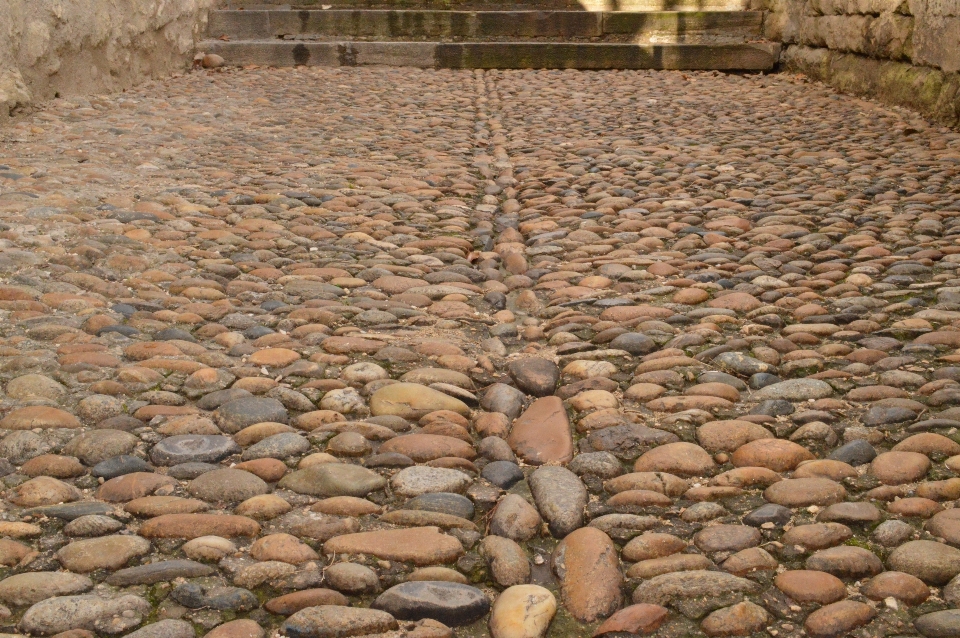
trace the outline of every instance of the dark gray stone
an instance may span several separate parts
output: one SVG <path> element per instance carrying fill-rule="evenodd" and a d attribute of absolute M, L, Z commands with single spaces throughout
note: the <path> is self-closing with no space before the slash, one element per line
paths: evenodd
<path fill-rule="evenodd" d="M 255 595 L 247 589 L 237 587 L 221 586 L 205 587 L 199 584 L 187 582 L 176 586 L 171 592 L 171 597 L 180 604 L 191 609 L 210 608 L 223 611 L 248 611 L 258 607 L 259 603 Z"/>
<path fill-rule="evenodd" d="M 117 520 L 108 516 L 96 514 L 95 515 L 81 516 L 67 523 L 63 528 L 63 533 L 68 536 L 81 537 L 92 537 L 103 536 L 117 532 L 123 528 L 124 524 Z"/>
<path fill-rule="evenodd" d="M 743 517 L 743 523 L 755 527 L 759 527 L 766 523 L 773 523 L 777 528 L 781 528 L 791 520 L 792 516 L 791 510 L 783 506 L 771 503 L 769 503 L 760 507 Z"/>
<path fill-rule="evenodd" d="M 386 611 L 399 620 L 419 620 L 427 618 L 433 619 L 452 627 L 469 625 L 486 615 L 490 608 L 490 601 L 482 591 L 474 587 L 457 583 L 437 581 L 415 581 L 398 584 L 381 594 L 372 604 L 372 608 Z"/>
<path fill-rule="evenodd" d="M 480 404 L 483 409 L 490 412 L 500 412 L 512 418 L 517 418 L 522 410 L 525 395 L 518 389 L 502 383 L 495 383 L 488 388 L 481 398 Z"/>
<path fill-rule="evenodd" d="M 311 449 L 311 444 L 305 437 L 293 432 L 285 432 L 268 437 L 249 447 L 244 451 L 241 457 L 243 461 L 265 458 L 283 459 L 304 454 Z"/>
<path fill-rule="evenodd" d="M 529 476 L 528 482 L 538 510 L 547 523 L 552 535 L 560 539 L 576 529 L 583 526 L 584 512 L 587 502 L 587 490 L 576 474 L 565 468 L 557 466 L 541 466 Z"/>
<path fill-rule="evenodd" d="M 375 454 L 365 459 L 364 464 L 367 467 L 408 467 L 416 464 L 410 457 L 396 452 L 389 452 L 381 454 Z"/>
<path fill-rule="evenodd" d="M 125 431 L 132 431 L 144 427 L 144 422 L 136 418 L 129 415 L 118 415 L 99 422 L 96 427 L 100 429 L 109 429 Z"/>
<path fill-rule="evenodd" d="M 197 343 L 196 338 L 190 333 L 184 330 L 176 328 L 168 328 L 159 331 L 153 335 L 153 340 L 157 341 L 176 340 Z"/>
<path fill-rule="evenodd" d="M 601 429 L 590 434 L 587 439 L 588 443 L 595 451 L 612 453 L 618 458 L 625 460 L 633 460 L 653 447 L 679 441 L 679 437 L 672 433 L 632 423 L 619 426 L 614 426 Z"/>
<path fill-rule="evenodd" d="M 225 389 L 209 393 L 197 401 L 197 407 L 203 410 L 214 410 L 226 403 L 235 400 L 254 396 L 249 391 L 237 388 L 235 389 Z"/>
<path fill-rule="evenodd" d="M 233 400 L 223 404 L 217 409 L 216 416 L 221 430 L 231 434 L 238 432 L 248 426 L 263 422 L 277 422 L 286 424 L 289 419 L 288 411 L 279 400 L 271 398 L 251 397 L 247 397 Z"/>
<path fill-rule="evenodd" d="M 101 477 L 107 480 L 124 475 L 137 472 L 152 472 L 154 468 L 141 458 L 129 455 L 123 455 L 102 461 L 92 468 L 92 474 L 97 477 Z"/>
<path fill-rule="evenodd" d="M 752 375 L 749 379 L 749 386 L 751 389 L 758 390 L 770 385 L 772 385 L 780 382 L 781 380 L 778 376 L 767 373 L 758 373 Z"/>
<path fill-rule="evenodd" d="M 206 463 L 219 461 L 231 455 L 241 453 L 241 448 L 230 437 L 219 435 L 191 435 L 172 436 L 162 440 L 153 447 L 150 453 L 151 460 L 156 464 L 162 466 L 169 466 L 187 463 Z"/>
<path fill-rule="evenodd" d="M 609 348 L 614 349 L 623 350 L 633 355 L 640 356 L 652 353 L 659 348 L 656 342 L 648 336 L 640 333 L 626 333 L 616 336 L 609 344 Z"/>
<path fill-rule="evenodd" d="M 119 570 L 107 578 L 106 582 L 111 585 L 122 587 L 136 585 L 151 584 L 173 580 L 177 578 L 192 578 L 212 575 L 217 571 L 214 567 L 190 560 L 168 560 Z"/>
<path fill-rule="evenodd" d="M 948 609 L 923 615 L 917 618 L 914 622 L 914 627 L 926 638 L 960 638 L 960 609 Z"/>
<path fill-rule="evenodd" d="M 481 472 L 481 477 L 503 489 L 509 489 L 524 478 L 523 472 L 516 463 L 508 461 L 495 461 L 484 466 Z"/>
<path fill-rule="evenodd" d="M 490 461 L 505 461 L 516 462 L 516 456 L 510 446 L 504 439 L 494 436 L 488 436 L 481 440 L 477 447 L 479 455 Z"/>
<path fill-rule="evenodd" d="M 861 417 L 861 421 L 865 425 L 873 427 L 898 424 L 914 420 L 918 416 L 915 412 L 906 408 L 891 406 L 873 406 Z"/>
<path fill-rule="evenodd" d="M 792 414 L 796 409 L 791 402 L 784 399 L 768 399 L 761 402 L 750 411 L 749 414 L 757 415 L 778 416 L 783 416 Z"/>
<path fill-rule="evenodd" d="M 39 435 L 29 430 L 18 430 L 6 435 L 0 442 L 0 457 L 5 458 L 16 465 L 20 465 L 33 458 L 49 452 L 52 446 Z"/>
<path fill-rule="evenodd" d="M 560 378 L 560 369 L 553 361 L 536 357 L 513 360 L 508 367 L 509 373 L 520 390 L 537 397 L 553 395 Z"/>
<path fill-rule="evenodd" d="M 740 379 L 732 375 L 723 372 L 715 371 L 709 371 L 700 375 L 697 379 L 698 383 L 724 383 L 733 387 L 740 391 L 745 392 L 748 388 L 747 384 Z"/>
<path fill-rule="evenodd" d="M 109 504 L 97 501 L 82 502 L 54 505 L 35 508 L 26 511 L 25 513 L 34 516 L 39 515 L 71 521 L 82 516 L 95 515 L 107 515 L 113 513 L 115 507 Z"/>
<path fill-rule="evenodd" d="M 220 469 L 221 466 L 207 463 L 192 462 L 194 463 L 185 463 L 172 466 L 166 471 L 168 475 L 179 480 L 192 480 L 208 472 Z"/>
<path fill-rule="evenodd" d="M 836 449 L 828 455 L 828 459 L 844 462 L 852 466 L 857 466 L 869 463 L 877 456 L 877 452 L 870 443 L 862 439 L 857 439 L 847 443 Z"/>
<path fill-rule="evenodd" d="M 725 352 L 719 354 L 713 358 L 713 363 L 718 366 L 731 371 L 741 376 L 746 377 L 759 373 L 773 373 L 777 370 L 775 367 L 739 352 Z"/>
<path fill-rule="evenodd" d="M 575 456 L 573 460 L 568 464 L 568 468 L 579 476 L 589 475 L 593 475 L 603 479 L 610 479 L 623 474 L 624 469 L 619 459 L 613 454 L 609 452 L 590 452 Z"/>
<path fill-rule="evenodd" d="M 447 492 L 435 492 L 420 495 L 411 499 L 404 504 L 404 509 L 436 512 L 453 515 L 469 520 L 473 518 L 474 512 L 474 506 L 470 499 L 459 494 Z"/>

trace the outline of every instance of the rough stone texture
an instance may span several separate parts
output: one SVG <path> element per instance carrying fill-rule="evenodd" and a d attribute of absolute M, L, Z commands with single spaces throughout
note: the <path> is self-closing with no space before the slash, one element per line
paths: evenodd
<path fill-rule="evenodd" d="M 950 628 L 960 590 L 960 454 L 950 432 L 960 424 L 960 133 L 787 76 L 341 68 L 202 70 L 115 97 L 49 102 L 44 113 L 16 121 L 0 135 L 0 386 L 4 387 L 0 507 L 0 594 L 7 630 L 41 635 L 71 629 L 125 637 L 146 622 L 175 618 L 219 638 L 273 636 L 290 616 L 326 605 L 350 608 L 301 614 L 287 634 L 396 632 L 418 638 L 449 638 L 422 592 L 445 587 L 403 587 L 390 606 L 406 619 L 367 613 L 374 599 L 401 583 L 457 583 L 475 588 L 451 621 L 477 623 L 458 633 L 517 632 L 524 638 L 551 636 L 586 636 L 594 632 L 696 637 L 739 633 L 884 636 Z M 512 424 L 537 397 L 514 386 L 509 363 L 535 354 L 564 371 L 551 395 L 565 410 L 572 457 L 534 467 L 518 458 L 507 440 Z M 431 387 L 470 408 L 371 415 L 372 396 L 407 376 Z M 169 458 L 170 438 L 223 437 L 211 456 Z M 878 480 L 905 457 L 922 470 L 888 482 Z M 494 607 L 518 582 L 538 588 Z M 258 446 L 275 448 L 277 458 L 242 459 Z M 167 623 L 135 635 L 152 638 L 185 625 Z M 87 612 L 100 595 L 131 599 Z M 415 280 L 401 290 L 389 276 Z"/>
<path fill-rule="evenodd" d="M 122 90 L 150 78 L 160 77 L 185 68 L 193 55 L 195 43 L 205 27 L 208 9 L 216 4 L 214 0 L 181 0 L 174 2 L 159 0 L 84 0 L 65 2 L 54 0 L 7 0 L 0 14 L 0 122 L 17 109 L 59 95 L 70 95 Z"/>
<path fill-rule="evenodd" d="M 785 44 L 780 60 L 787 69 L 801 72 L 846 92 L 874 97 L 888 103 L 910 107 L 946 125 L 960 125 L 960 46 L 960 15 L 954 3 L 931 0 L 917 0 L 909 3 L 847 0 L 764 0 L 766 13 L 764 27 L 765 36 Z"/>

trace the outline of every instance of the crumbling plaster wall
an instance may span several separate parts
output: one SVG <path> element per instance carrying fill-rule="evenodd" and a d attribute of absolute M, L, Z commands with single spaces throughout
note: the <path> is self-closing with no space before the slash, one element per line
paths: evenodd
<path fill-rule="evenodd" d="M 187 67 L 194 53 L 194 42 L 206 27 L 207 11 L 216 0 L 0 0 L 0 120 L 30 104 L 61 95 L 109 92 L 129 87 L 145 79 L 162 76 Z"/>
<path fill-rule="evenodd" d="M 766 0 L 765 35 L 785 45 L 781 60 L 786 70 L 799 71 L 848 92 L 876 97 L 889 103 L 909 106 L 947 125 L 960 127 L 960 0 Z"/>

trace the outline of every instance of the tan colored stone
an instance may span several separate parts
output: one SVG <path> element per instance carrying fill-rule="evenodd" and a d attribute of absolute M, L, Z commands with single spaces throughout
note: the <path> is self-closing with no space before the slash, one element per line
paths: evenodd
<path fill-rule="evenodd" d="M 43 406 L 32 406 L 14 410 L 0 421 L 0 429 L 21 430 L 57 428 L 78 428 L 82 425 L 74 416 L 60 409 Z"/>
<path fill-rule="evenodd" d="M 793 442 L 774 438 L 764 438 L 749 442 L 736 449 L 731 456 L 731 462 L 738 467 L 763 467 L 778 472 L 786 472 L 794 469 L 803 461 L 816 459 L 814 455 L 804 447 Z"/>
<path fill-rule="evenodd" d="M 419 527 L 397 530 L 384 530 L 341 535 L 331 539 L 324 544 L 323 552 L 327 554 L 368 554 L 387 560 L 410 562 L 416 565 L 427 565 L 452 562 L 463 553 L 463 547 L 455 537 L 441 533 L 437 527 Z"/>
<path fill-rule="evenodd" d="M 772 434 L 763 426 L 748 421 L 736 420 L 709 421 L 697 429 L 697 440 L 703 448 L 710 452 L 733 452 L 745 444 L 758 439 L 773 438 Z"/>
<path fill-rule="evenodd" d="M 634 472 L 665 472 L 682 476 L 710 476 L 715 470 L 716 466 L 711 456 L 701 447 L 692 443 L 678 442 L 659 446 L 645 453 L 637 459 L 634 465 Z"/>

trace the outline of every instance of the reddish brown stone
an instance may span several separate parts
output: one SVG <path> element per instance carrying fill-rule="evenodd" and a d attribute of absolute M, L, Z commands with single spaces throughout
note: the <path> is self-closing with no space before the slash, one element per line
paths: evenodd
<path fill-rule="evenodd" d="M 266 535 L 254 542 L 250 548 L 250 557 L 260 561 L 279 561 L 297 565 L 304 562 L 319 559 L 319 555 L 311 548 L 296 537 L 285 533 Z"/>
<path fill-rule="evenodd" d="M 925 601 L 930 595 L 929 587 L 920 579 L 912 575 L 896 571 L 887 571 L 879 574 L 862 585 L 861 592 L 872 600 L 882 601 L 888 597 L 892 597 L 909 605 L 918 605 Z"/>
<path fill-rule="evenodd" d="M 795 469 L 802 461 L 811 460 L 816 458 L 809 450 L 793 442 L 781 439 L 763 438 L 746 443 L 737 449 L 731 456 L 731 461 L 735 467 L 745 467 L 749 466 L 762 467 L 778 472 L 785 472 Z"/>
<path fill-rule="evenodd" d="M 221 536 L 227 538 L 239 536 L 253 537 L 260 533 L 260 525 L 254 520 L 248 517 L 232 515 L 202 514 L 169 514 L 150 519 L 143 524 L 140 529 L 140 535 L 149 538 L 178 538 L 191 539 L 203 536 Z"/>
<path fill-rule="evenodd" d="M 268 458 L 264 458 L 244 462 L 237 464 L 234 468 L 252 473 L 268 483 L 273 483 L 279 481 L 286 473 L 288 468 L 283 462 L 278 459 Z"/>
<path fill-rule="evenodd" d="M 570 425 L 563 403 L 558 397 L 550 396 L 538 399 L 515 421 L 507 440 L 519 457 L 529 464 L 538 465 L 549 463 L 566 463 L 573 458 L 573 443 Z"/>
<path fill-rule="evenodd" d="M 810 614 L 804 624 L 807 633 L 814 638 L 837 638 L 846 634 L 854 629 L 870 622 L 877 613 L 870 605 L 853 601 L 841 601 L 826 606 Z"/>
<path fill-rule="evenodd" d="M 668 609 L 659 605 L 647 604 L 643 603 L 629 606 L 615 613 L 598 627 L 593 634 L 594 638 L 613 633 L 623 633 L 645 635 L 651 635 L 656 631 L 667 617 L 669 613 Z"/>
<path fill-rule="evenodd" d="M 349 604 L 347 598 L 338 592 L 330 589 L 318 588 L 304 590 L 277 597 L 267 601 L 264 606 L 270 613 L 281 615 L 290 615 L 305 608 L 326 605 L 336 605 L 345 606 Z"/>
<path fill-rule="evenodd" d="M 111 479 L 102 484 L 97 492 L 97 498 L 111 502 L 124 502 L 150 495 L 159 488 L 166 485 L 177 486 L 177 480 L 171 477 L 147 472 L 136 472 Z"/>
<path fill-rule="evenodd" d="M 923 478 L 930 469 L 931 463 L 928 457 L 917 452 L 907 452 L 899 451 L 883 453 L 874 458 L 870 465 L 870 473 L 877 477 L 881 482 L 887 485 L 897 485 L 915 482 Z"/>
<path fill-rule="evenodd" d="M 591 527 L 583 527 L 568 534 L 555 549 L 552 560 L 554 571 L 561 580 L 561 591 L 564 604 L 573 617 L 582 622 L 591 622 L 609 615 L 619 607 L 621 602 L 620 587 L 622 580 L 616 548 L 610 538 L 601 530 Z"/>
<path fill-rule="evenodd" d="M 750 442 L 758 439 L 773 438 L 772 434 L 761 425 L 741 420 L 723 420 L 709 422 L 697 428 L 697 440 L 708 452 L 732 452 Z"/>
<path fill-rule="evenodd" d="M 824 506 L 843 501 L 846 497 L 846 490 L 837 482 L 822 478 L 805 478 L 803 479 L 786 479 L 773 484 L 764 491 L 764 498 L 769 501 L 787 507 L 806 507 L 812 505 Z"/>
<path fill-rule="evenodd" d="M 468 459 L 474 459 L 477 453 L 472 446 L 459 439 L 440 435 L 422 434 L 417 433 L 400 436 L 383 443 L 380 448 L 380 453 L 397 452 L 407 456 L 418 462 L 425 462 L 444 457 L 458 457 Z"/>
<path fill-rule="evenodd" d="M 265 632 L 256 621 L 249 619 L 238 619 L 222 624 L 205 634 L 204 638 L 263 638 Z"/>
<path fill-rule="evenodd" d="M 734 292 L 715 298 L 707 303 L 708 307 L 728 309 L 741 313 L 749 312 L 758 308 L 764 304 L 753 296 L 747 293 Z"/>
<path fill-rule="evenodd" d="M 194 513 L 207 510 L 211 507 L 203 501 L 196 499 L 191 499 L 172 496 L 146 496 L 129 501 L 123 506 L 126 511 L 139 517 L 153 517 L 170 514 Z"/>
<path fill-rule="evenodd" d="M 826 572 L 809 570 L 785 571 L 776 577 L 774 581 L 775 586 L 792 599 L 800 603 L 813 603 L 826 604 L 838 601 L 846 597 L 846 587 L 840 579 Z"/>

